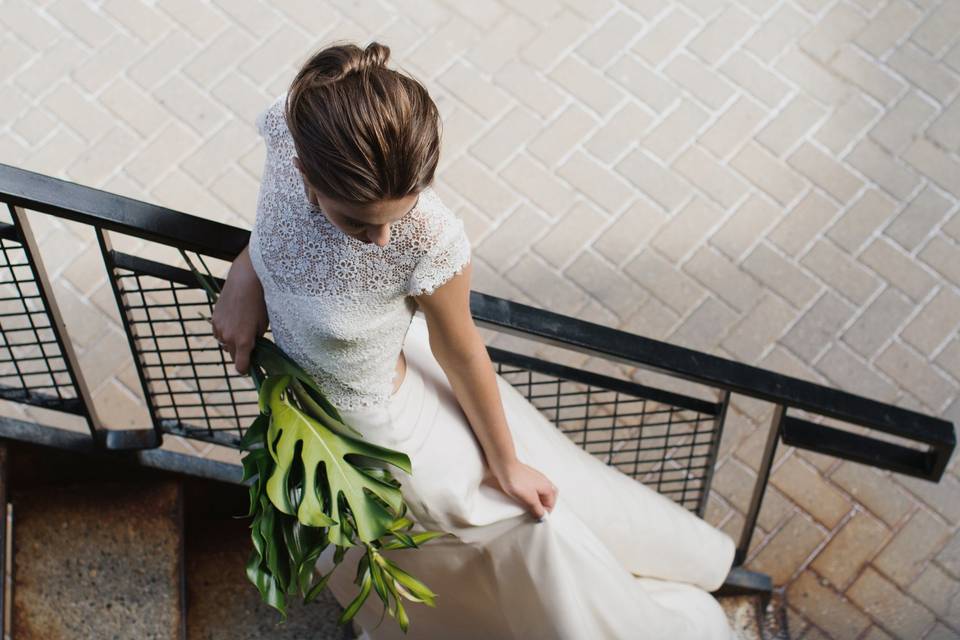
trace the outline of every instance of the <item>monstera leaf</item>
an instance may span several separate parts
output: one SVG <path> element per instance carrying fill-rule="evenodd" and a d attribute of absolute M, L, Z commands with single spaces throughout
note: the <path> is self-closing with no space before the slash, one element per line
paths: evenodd
<path fill-rule="evenodd" d="M 267 378 L 260 390 L 260 410 L 270 416 L 267 438 L 270 453 L 276 465 L 266 484 L 267 494 L 277 509 L 290 515 L 296 514 L 299 522 L 316 527 L 327 527 L 330 540 L 342 546 L 353 546 L 342 528 L 343 515 L 340 498 L 342 493 L 354 519 L 359 538 L 365 542 L 375 540 L 387 532 L 395 517 L 373 497 L 378 497 L 396 512 L 400 510 L 403 499 L 400 489 L 389 483 L 363 471 L 346 460 L 347 455 L 353 454 L 384 461 L 411 473 L 411 462 L 406 454 L 354 439 L 332 431 L 292 404 L 290 391 L 291 375 L 278 375 Z M 288 485 L 297 450 L 297 442 L 302 442 L 299 457 L 305 471 L 302 497 L 298 507 L 291 502 Z M 323 497 L 316 480 L 321 463 L 329 487 L 328 508 L 324 510 Z"/>

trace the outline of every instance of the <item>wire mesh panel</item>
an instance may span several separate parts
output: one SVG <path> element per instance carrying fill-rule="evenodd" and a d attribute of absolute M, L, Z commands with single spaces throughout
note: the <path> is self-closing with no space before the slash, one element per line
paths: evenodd
<path fill-rule="evenodd" d="M 30 253 L 21 240 L 16 225 L 0 222 L 0 398 L 81 415 L 85 410 L 63 354 L 63 345 L 56 325 L 52 322 L 44 293 Z"/>
<path fill-rule="evenodd" d="M 113 276 L 122 300 L 121 305 L 147 393 L 151 412 L 163 431 L 187 437 L 236 446 L 243 432 L 258 414 L 257 393 L 251 377 L 237 373 L 226 352 L 214 338 L 209 320 L 212 314 L 212 307 L 204 290 L 191 284 L 192 275 L 186 271 L 123 254 L 114 254 Z"/>
<path fill-rule="evenodd" d="M 665 495 L 694 512 L 701 510 L 719 440 L 718 405 L 700 400 L 492 348 L 488 348 L 498 374 L 518 390 L 576 444 L 609 465 Z"/>

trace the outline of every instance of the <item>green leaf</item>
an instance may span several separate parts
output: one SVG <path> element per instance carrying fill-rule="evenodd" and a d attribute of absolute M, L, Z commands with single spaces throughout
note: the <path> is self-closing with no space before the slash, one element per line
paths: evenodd
<path fill-rule="evenodd" d="M 291 379 L 290 375 L 269 376 L 261 390 L 260 399 L 261 410 L 269 414 L 268 449 L 276 465 L 267 482 L 267 494 L 278 510 L 291 515 L 295 513 L 300 521 L 311 526 L 329 526 L 330 541 L 343 546 L 352 546 L 351 537 L 342 528 L 345 515 L 342 511 L 339 497 L 343 496 L 354 519 L 359 537 L 364 542 L 375 540 L 385 533 L 395 517 L 372 496 L 376 496 L 396 511 L 400 509 L 403 498 L 397 487 L 366 474 L 346 459 L 347 454 L 355 454 L 375 458 L 402 468 L 410 468 L 409 457 L 405 454 L 335 433 L 293 405 L 287 392 Z M 302 442 L 300 457 L 305 472 L 303 498 L 298 506 L 291 503 L 286 489 L 293 466 L 297 442 Z M 325 512 L 317 482 L 318 468 L 321 463 L 329 486 L 330 512 Z"/>
<path fill-rule="evenodd" d="M 419 547 L 419 545 L 431 539 L 446 535 L 454 535 L 447 532 L 439 531 L 429 531 L 415 534 L 411 537 L 415 547 Z M 384 549 L 395 549 L 408 548 L 411 546 L 402 542 L 404 541 L 392 541 L 381 547 Z"/>
<path fill-rule="evenodd" d="M 282 615 L 281 623 L 286 621 L 286 596 L 277 586 L 276 580 L 264 567 L 256 553 L 252 553 L 245 567 L 247 577 L 259 591 L 264 602 L 278 610 Z"/>
<path fill-rule="evenodd" d="M 239 442 L 240 449 L 253 449 L 258 445 L 263 445 L 270 416 L 260 413 L 254 420 L 244 433 Z"/>
<path fill-rule="evenodd" d="M 206 290 L 207 294 L 211 301 L 215 302 L 218 297 L 218 291 L 212 281 L 208 281 L 207 278 L 198 271 L 186 253 L 182 248 L 178 248 L 181 254 L 184 258 L 201 287 Z"/>
<path fill-rule="evenodd" d="M 370 592 L 372 584 L 372 579 L 368 566 L 368 570 L 363 575 L 360 586 L 360 591 L 351 603 L 347 606 L 338 619 L 338 625 L 342 625 L 351 620 L 359 610 L 365 601 Z"/>
<path fill-rule="evenodd" d="M 380 559 L 384 565 L 384 569 L 390 573 L 393 577 L 399 583 L 413 595 L 412 599 L 419 602 L 423 602 L 431 606 L 435 606 L 435 594 L 423 583 L 402 569 L 389 559 L 381 555 Z"/>

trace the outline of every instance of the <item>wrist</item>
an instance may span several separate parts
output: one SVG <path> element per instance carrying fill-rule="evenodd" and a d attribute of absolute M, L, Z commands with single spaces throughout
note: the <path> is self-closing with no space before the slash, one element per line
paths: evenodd
<path fill-rule="evenodd" d="M 501 456 L 497 460 L 495 464 L 490 464 L 491 471 L 497 480 L 501 481 L 508 477 L 514 468 L 519 464 L 519 460 L 514 456 L 509 456 L 505 457 Z"/>

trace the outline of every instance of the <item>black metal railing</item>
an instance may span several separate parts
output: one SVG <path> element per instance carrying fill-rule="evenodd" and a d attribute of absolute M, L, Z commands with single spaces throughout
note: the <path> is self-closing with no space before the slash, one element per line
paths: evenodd
<path fill-rule="evenodd" d="M 206 296 L 177 256 L 168 263 L 114 250 L 108 232 L 229 262 L 246 247 L 249 231 L 99 190 L 0 164 L 0 197 L 15 223 L 0 228 L 4 242 L 21 250 L 15 261 L 5 243 L 3 254 L 7 268 L 23 267 L 26 275 L 4 279 L 5 295 L 24 304 L 33 299 L 36 316 L 48 319 L 34 328 L 51 332 L 42 341 L 33 328 L 25 333 L 39 346 L 57 346 L 41 357 L 51 375 L 62 374 L 56 384 L 32 385 L 20 374 L 27 361 L 13 352 L 0 351 L 18 375 L 0 377 L 2 397 L 84 415 L 97 446 L 109 450 L 142 450 L 160 446 L 165 433 L 237 447 L 244 429 L 257 414 L 256 395 L 250 378 L 235 373 L 211 334 L 207 318 L 213 313 Z M 713 400 L 638 384 L 634 380 L 561 365 L 531 355 L 487 346 L 498 373 L 519 390 L 574 441 L 592 454 L 703 516 L 732 393 L 770 402 L 775 409 L 738 547 L 736 565 L 742 564 L 751 541 L 777 442 L 938 482 L 955 447 L 954 425 L 945 420 L 789 376 L 474 291 L 470 308 L 478 326 L 535 345 L 588 355 L 605 362 L 653 371 L 712 391 Z M 94 229 L 153 423 L 145 430 L 109 430 L 97 419 L 23 211 L 29 210 L 82 223 Z M 7 323 L 17 314 L 0 316 L 5 348 L 13 331 Z M 818 423 L 819 417 L 849 425 L 850 430 Z"/>

